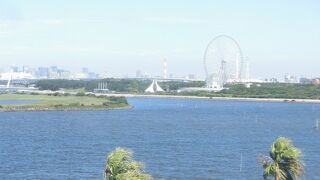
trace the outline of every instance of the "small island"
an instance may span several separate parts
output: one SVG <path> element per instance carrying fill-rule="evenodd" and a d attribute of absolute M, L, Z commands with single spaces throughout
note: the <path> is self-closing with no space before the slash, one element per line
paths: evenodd
<path fill-rule="evenodd" d="M 61 94 L 55 93 L 57 94 L 41 94 L 43 95 L 35 94 L 0 94 L 0 100 L 4 100 L 13 101 L 17 100 L 21 101 L 25 101 L 28 103 L 10 104 L 0 104 L 0 112 L 21 111 L 74 111 L 97 110 L 120 109 L 129 108 L 131 107 L 128 103 L 125 97 L 101 96 L 90 95 L 82 94 L 73 95 L 67 94 Z"/>

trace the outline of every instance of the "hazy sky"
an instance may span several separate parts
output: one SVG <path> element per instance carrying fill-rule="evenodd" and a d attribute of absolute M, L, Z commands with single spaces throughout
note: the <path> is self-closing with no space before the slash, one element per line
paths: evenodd
<path fill-rule="evenodd" d="M 209 41 L 217 35 L 226 34 L 237 40 L 250 61 L 251 75 L 257 77 L 281 77 L 286 73 L 298 76 L 320 76 L 320 0 L 273 0 L 263 1 L 251 0 L 232 1 L 224 0 L 163 0 L 159 1 L 143 0 L 112 1 L 108 0 L 0 0 L 0 67 L 15 65 L 46 66 L 54 65 L 80 72 L 81 67 L 89 67 L 90 70 L 98 72 L 106 72 L 110 75 L 134 75 L 137 69 L 154 75 L 162 73 L 162 58 L 167 58 L 169 73 L 176 75 L 195 74 L 204 75 L 202 61 L 205 49 Z"/>

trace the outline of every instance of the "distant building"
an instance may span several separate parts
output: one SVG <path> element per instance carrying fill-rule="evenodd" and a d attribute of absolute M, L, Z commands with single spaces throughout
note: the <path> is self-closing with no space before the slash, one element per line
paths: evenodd
<path fill-rule="evenodd" d="M 192 80 L 196 79 L 196 75 L 194 74 L 190 74 L 186 76 L 185 79 Z"/>
<path fill-rule="evenodd" d="M 88 78 L 91 79 L 98 79 L 99 78 L 99 74 L 97 74 L 93 72 L 89 72 L 88 74 Z"/>
<path fill-rule="evenodd" d="M 284 78 L 284 82 L 287 83 L 298 83 L 298 81 L 297 77 L 291 75 L 287 75 L 287 73 Z"/>
<path fill-rule="evenodd" d="M 22 72 L 25 72 L 23 73 L 29 72 L 29 68 L 27 66 L 23 66 L 22 68 Z"/>
<path fill-rule="evenodd" d="M 85 68 L 82 68 L 82 73 L 87 74 L 89 73 L 89 69 L 87 67 L 83 67 Z"/>
<path fill-rule="evenodd" d="M 49 77 L 49 69 L 46 67 L 39 67 L 37 73 L 36 73 L 38 78 L 43 79 L 43 78 L 46 79 Z"/>
<path fill-rule="evenodd" d="M 19 72 L 19 70 L 18 66 L 12 66 L 11 68 L 12 72 Z"/>
<path fill-rule="evenodd" d="M 300 80 L 299 80 L 301 84 L 309 84 L 320 85 L 320 78 L 315 78 L 311 79 L 307 78 L 300 78 Z"/>
<path fill-rule="evenodd" d="M 70 79 L 71 75 L 70 71 L 62 70 L 60 70 L 58 71 L 59 79 Z"/>
<path fill-rule="evenodd" d="M 312 84 L 312 82 L 313 84 L 312 79 L 304 78 L 300 78 L 299 82 L 302 84 Z"/>
<path fill-rule="evenodd" d="M 6 72 L 8 73 L 4 73 L 0 74 L 0 80 L 5 80 L 12 79 L 16 80 L 29 79 L 34 79 L 34 76 L 33 75 L 29 73 L 17 72 Z"/>
<path fill-rule="evenodd" d="M 277 78 L 268 78 L 270 79 L 265 79 L 264 82 L 267 83 L 278 83 L 279 82 Z"/>
<path fill-rule="evenodd" d="M 56 66 L 50 66 L 49 71 L 52 72 L 56 73 L 58 71 L 58 67 Z"/>
<path fill-rule="evenodd" d="M 142 76 L 142 74 L 140 70 L 136 70 L 136 76 L 134 77 L 139 78 L 143 77 Z"/>
<path fill-rule="evenodd" d="M 320 85 L 320 78 L 316 78 L 312 80 L 312 83 L 316 85 Z"/>
<path fill-rule="evenodd" d="M 107 82 L 99 82 L 98 85 L 99 86 L 92 91 L 95 93 L 101 93 L 101 94 L 105 93 L 109 93 L 110 92 L 107 86 Z"/>

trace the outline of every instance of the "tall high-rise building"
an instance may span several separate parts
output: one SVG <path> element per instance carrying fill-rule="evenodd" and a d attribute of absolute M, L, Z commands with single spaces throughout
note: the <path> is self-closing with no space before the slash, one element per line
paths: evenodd
<path fill-rule="evenodd" d="M 50 72 L 58 72 L 58 67 L 56 66 L 50 66 Z"/>
<path fill-rule="evenodd" d="M 89 73 L 89 69 L 87 67 L 83 67 L 85 68 L 82 68 L 82 73 L 87 74 Z"/>
<path fill-rule="evenodd" d="M 38 69 L 37 76 L 40 78 L 48 78 L 49 74 L 49 69 L 46 67 L 39 67 Z"/>
<path fill-rule="evenodd" d="M 19 70 L 18 66 L 12 66 L 11 68 L 12 72 L 18 72 Z"/>
<path fill-rule="evenodd" d="M 142 76 L 142 74 L 140 70 L 136 70 L 136 78 L 141 78 Z"/>

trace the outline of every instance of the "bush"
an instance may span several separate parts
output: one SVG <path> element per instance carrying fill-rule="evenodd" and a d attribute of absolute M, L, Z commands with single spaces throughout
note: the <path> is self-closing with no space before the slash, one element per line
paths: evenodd
<path fill-rule="evenodd" d="M 77 107 L 80 106 L 80 103 L 73 103 L 69 104 L 69 106 Z"/>
<path fill-rule="evenodd" d="M 138 162 L 133 159 L 133 152 L 127 149 L 121 148 L 117 148 L 109 154 L 107 158 L 107 161 L 104 175 L 106 180 L 149 180 L 154 179 L 149 174 L 145 174 L 143 170 L 143 166 L 142 163 Z"/>
<path fill-rule="evenodd" d="M 57 108 L 59 107 L 62 107 L 64 105 L 60 104 L 57 104 L 53 106 Z"/>
<path fill-rule="evenodd" d="M 108 102 L 103 102 L 103 104 L 102 105 L 107 107 L 111 104 Z"/>
<path fill-rule="evenodd" d="M 79 92 L 75 95 L 78 96 L 85 96 L 85 93 L 83 92 Z"/>
<path fill-rule="evenodd" d="M 124 97 L 117 97 L 113 96 L 110 96 L 106 97 L 106 99 L 113 103 L 122 104 L 128 104 L 127 99 Z"/>
<path fill-rule="evenodd" d="M 56 92 L 51 95 L 55 96 L 59 96 L 59 94 L 60 93 Z"/>
<path fill-rule="evenodd" d="M 94 94 L 89 93 L 88 95 L 87 93 L 87 96 L 92 97 L 96 97 L 96 95 Z"/>

